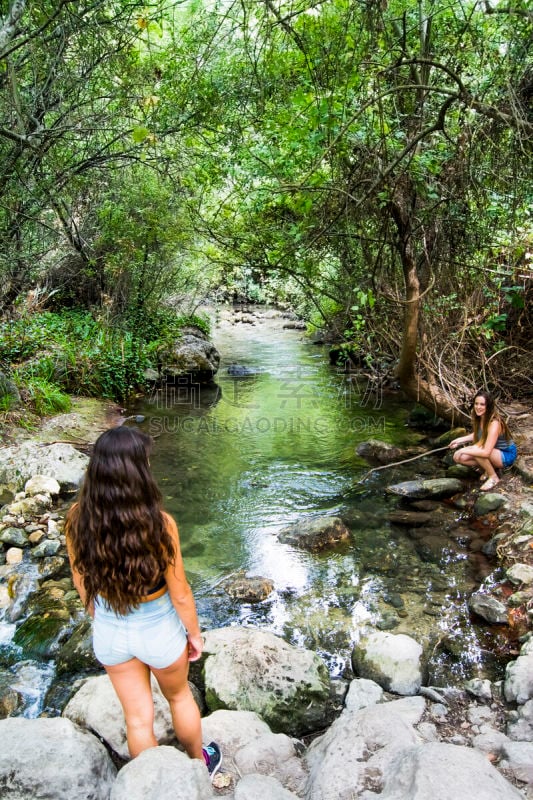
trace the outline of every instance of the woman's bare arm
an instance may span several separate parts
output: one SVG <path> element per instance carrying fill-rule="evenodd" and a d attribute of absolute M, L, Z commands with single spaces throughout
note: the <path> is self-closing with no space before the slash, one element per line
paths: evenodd
<path fill-rule="evenodd" d="M 171 600 L 187 631 L 189 646 L 189 660 L 198 660 L 204 648 L 198 621 L 196 607 L 192 591 L 186 577 L 181 552 L 178 529 L 174 519 L 169 515 L 165 513 L 164 518 L 167 526 L 167 530 L 173 541 L 175 549 L 175 555 L 174 562 L 168 566 L 165 576 Z"/>
<path fill-rule="evenodd" d="M 492 420 L 489 425 L 489 428 L 486 440 L 483 446 L 476 444 L 470 447 L 465 447 L 461 452 L 465 454 L 479 457 L 488 458 L 494 449 L 498 437 L 500 432 L 500 424 L 499 420 Z"/>

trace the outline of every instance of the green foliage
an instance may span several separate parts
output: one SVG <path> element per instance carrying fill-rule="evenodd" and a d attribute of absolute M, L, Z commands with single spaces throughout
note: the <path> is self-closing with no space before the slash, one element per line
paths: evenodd
<path fill-rule="evenodd" d="M 23 391 L 26 401 L 38 416 L 44 416 L 55 413 L 62 412 L 68 412 L 71 407 L 71 401 L 69 396 L 61 391 L 59 387 L 40 377 L 31 377 L 24 381 Z"/>
<path fill-rule="evenodd" d="M 158 352 L 171 346 L 185 325 L 194 325 L 209 334 L 209 323 L 206 317 L 195 315 L 177 315 L 169 309 L 162 309 L 151 318 L 142 317 L 139 313 L 131 319 L 124 318 L 109 326 L 103 318 L 97 319 L 88 312 L 76 311 L 59 313 L 46 312 L 27 314 L 16 321 L 0 325 L 0 359 L 14 365 L 14 376 L 28 401 L 38 414 L 46 414 L 66 409 L 65 392 L 106 397 L 123 401 L 145 386 L 144 370 L 156 361 Z"/>

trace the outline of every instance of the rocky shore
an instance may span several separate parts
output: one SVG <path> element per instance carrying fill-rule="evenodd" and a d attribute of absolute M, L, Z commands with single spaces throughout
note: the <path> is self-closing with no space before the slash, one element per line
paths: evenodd
<path fill-rule="evenodd" d="M 205 653 L 189 676 L 202 711 L 204 740 L 218 740 L 225 760 L 212 788 L 202 765 L 191 761 L 175 746 L 168 708 L 155 685 L 156 733 L 161 745 L 128 762 L 122 713 L 110 683 L 94 661 L 90 647 L 90 626 L 70 581 L 62 531 L 66 497 L 80 481 L 87 458 L 70 444 L 24 445 L 0 449 L 0 606 L 4 619 L 16 627 L 14 641 L 28 657 L 55 658 L 57 672 L 68 678 L 83 671 L 89 676 L 74 683 L 61 717 L 21 718 L 18 691 L 6 682 L 0 684 L 0 795 L 4 798 L 38 798 L 114 800 L 144 798 L 201 800 L 219 795 L 234 800 L 355 800 L 453 800 L 469 797 L 479 800 L 533 799 L 533 503 L 525 475 L 506 474 L 492 497 L 476 498 L 478 519 L 495 522 L 488 544 L 498 561 L 498 579 L 488 575 L 470 599 L 470 610 L 491 625 L 515 627 L 517 648 L 501 682 L 477 678 L 457 687 L 427 685 L 425 648 L 413 637 L 384 630 L 368 630 L 351 653 L 352 679 L 332 680 L 318 654 L 292 645 L 266 631 L 238 626 L 205 631 Z M 409 482 L 389 487 L 392 492 L 407 499 L 408 507 L 398 509 L 395 523 L 421 528 L 422 503 L 451 494 L 456 503 L 469 502 L 467 482 L 453 474 L 444 479 Z M 283 533 L 293 546 L 322 550 L 346 539 L 345 524 L 338 519 L 306 531 L 292 529 Z M 524 426 L 520 452 L 530 454 L 532 438 Z"/>

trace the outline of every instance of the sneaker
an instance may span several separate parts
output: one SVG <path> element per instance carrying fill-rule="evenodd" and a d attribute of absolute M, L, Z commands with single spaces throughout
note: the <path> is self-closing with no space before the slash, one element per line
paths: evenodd
<path fill-rule="evenodd" d="M 222 763 L 222 755 L 219 745 L 212 741 L 210 744 L 202 748 L 205 762 L 210 776 L 212 779 L 220 768 Z"/>

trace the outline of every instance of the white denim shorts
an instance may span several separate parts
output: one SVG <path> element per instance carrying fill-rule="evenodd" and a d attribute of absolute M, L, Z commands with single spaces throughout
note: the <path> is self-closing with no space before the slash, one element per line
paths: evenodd
<path fill-rule="evenodd" d="M 168 591 L 162 597 L 142 603 L 126 615 L 119 615 L 109 608 L 102 598 L 97 597 L 95 601 L 95 614 L 93 624 L 93 646 L 96 657 L 104 666 L 112 666 L 128 661 L 135 657 L 149 666 L 158 669 L 168 667 L 181 656 L 187 644 L 187 634 L 183 624 L 172 604 Z"/>

